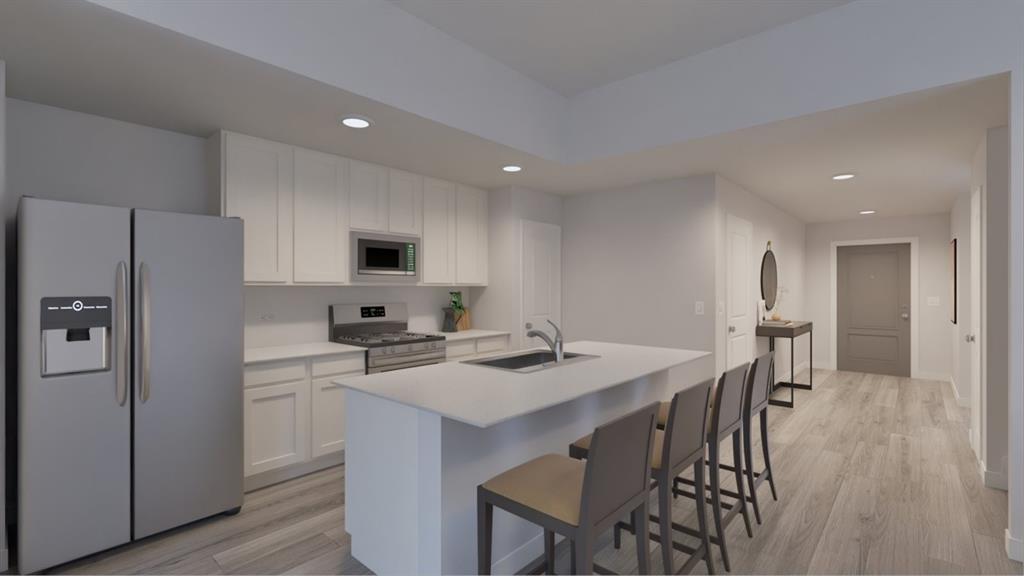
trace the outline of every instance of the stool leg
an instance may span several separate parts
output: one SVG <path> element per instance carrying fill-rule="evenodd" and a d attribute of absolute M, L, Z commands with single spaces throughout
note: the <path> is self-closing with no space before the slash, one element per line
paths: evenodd
<path fill-rule="evenodd" d="M 570 573 L 574 575 L 579 574 L 577 570 L 576 546 L 576 542 L 574 538 L 570 540 Z"/>
<path fill-rule="evenodd" d="M 672 507 L 671 490 L 671 484 L 666 481 L 659 481 L 658 490 L 659 519 L 662 557 L 663 563 L 662 574 L 674 574 L 673 563 L 673 532 L 671 516 Z"/>
<path fill-rule="evenodd" d="M 737 485 L 737 492 L 739 495 L 738 501 L 748 537 L 753 537 L 752 526 L 750 521 L 746 499 L 742 470 L 741 439 L 741 433 L 739 429 L 732 433 L 733 455 L 733 463 L 735 470 L 735 477 Z"/>
<path fill-rule="evenodd" d="M 651 573 L 649 567 L 650 556 L 649 553 L 649 509 L 646 497 L 642 504 L 632 512 L 632 520 L 635 530 L 638 565 L 638 574 L 644 575 Z"/>
<path fill-rule="evenodd" d="M 752 451 L 751 431 L 752 419 L 744 422 L 742 431 L 743 441 L 743 450 L 746 469 L 745 473 L 748 484 L 756 522 L 760 525 L 762 522 L 757 495 L 754 474 Z"/>
<path fill-rule="evenodd" d="M 575 543 L 575 552 L 576 568 L 573 570 L 574 574 L 585 574 L 589 575 L 594 573 L 593 564 L 593 544 L 591 535 L 586 533 L 588 529 L 584 528 L 579 531 L 582 532 Z"/>
<path fill-rule="evenodd" d="M 722 513 L 720 487 L 719 462 L 720 464 L 718 440 L 716 438 L 711 441 L 709 450 L 711 497 L 712 510 L 718 544 L 721 551 L 724 566 L 726 571 L 730 571 L 730 566 L 725 537 L 722 525 Z M 695 485 L 695 490 L 703 490 L 703 486 L 699 485 Z"/>
<path fill-rule="evenodd" d="M 774 500 L 778 501 L 769 452 L 768 430 L 767 423 L 767 407 L 760 414 L 761 441 L 763 453 L 768 479 L 772 494 Z"/>
<path fill-rule="evenodd" d="M 544 547 L 546 568 L 545 569 L 545 574 L 555 574 L 555 557 L 554 536 L 554 532 L 549 530 L 544 530 Z"/>
<path fill-rule="evenodd" d="M 704 557 L 708 574 L 714 574 L 712 554 L 706 515 L 706 495 L 704 489 L 695 490 L 697 498 L 697 511 L 698 527 L 701 534 L 701 538 L 704 549 Z M 703 459 L 699 459 L 694 465 L 694 475 L 695 485 L 700 486 L 704 486 L 705 481 L 704 476 L 705 464 Z"/>
<path fill-rule="evenodd" d="M 493 505 L 486 498 L 482 490 L 478 487 L 478 500 L 477 505 L 478 519 L 478 531 L 477 535 L 478 551 L 478 574 L 487 575 L 491 574 L 491 558 L 492 536 L 493 514 Z"/>

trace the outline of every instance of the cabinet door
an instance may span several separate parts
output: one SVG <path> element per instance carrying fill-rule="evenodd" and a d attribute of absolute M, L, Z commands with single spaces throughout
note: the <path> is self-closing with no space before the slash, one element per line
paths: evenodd
<path fill-rule="evenodd" d="M 387 170 L 382 167 L 350 159 L 349 172 L 350 218 L 350 228 L 384 232 L 388 231 L 388 203 Z"/>
<path fill-rule="evenodd" d="M 349 201 L 347 172 L 348 160 L 339 157 L 301 149 L 295 149 L 294 182 L 294 283 L 324 283 L 341 284 L 348 282 L 349 239 L 348 210 Z"/>
<path fill-rule="evenodd" d="M 487 197 L 485 191 L 460 185 L 457 189 L 456 208 L 456 284 L 486 285 L 487 279 L 488 234 L 487 229 Z"/>
<path fill-rule="evenodd" d="M 388 177 L 388 230 L 393 233 L 414 235 L 418 236 L 422 234 L 423 178 L 419 175 L 397 170 L 389 170 Z"/>
<path fill-rule="evenodd" d="M 244 452 L 244 469 L 247 476 L 302 462 L 309 458 L 309 440 L 308 436 L 310 407 L 309 396 L 309 380 L 297 381 L 244 390 L 244 427 L 245 431 Z"/>
<path fill-rule="evenodd" d="M 315 458 L 343 450 L 344 446 L 345 415 L 344 390 L 340 387 L 332 384 L 332 380 L 347 376 L 363 375 L 363 371 L 350 374 L 344 374 L 312 380 L 312 457 Z"/>
<path fill-rule="evenodd" d="M 422 262 L 422 282 L 432 284 L 453 284 L 455 280 L 456 259 L 455 186 L 451 183 L 428 178 L 424 180 L 423 193 L 423 229 L 421 246 Z"/>
<path fill-rule="evenodd" d="M 293 152 L 291 147 L 251 137 L 226 132 L 224 146 L 224 216 L 240 217 L 244 222 L 244 280 L 250 283 L 290 283 L 292 275 L 292 214 L 293 192 Z"/>

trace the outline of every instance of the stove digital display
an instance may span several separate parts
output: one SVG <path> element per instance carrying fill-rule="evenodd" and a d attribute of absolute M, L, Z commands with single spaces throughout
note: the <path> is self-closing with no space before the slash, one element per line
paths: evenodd
<path fill-rule="evenodd" d="M 364 306 L 360 308 L 361 318 L 381 318 L 386 316 L 385 307 L 383 306 Z"/>

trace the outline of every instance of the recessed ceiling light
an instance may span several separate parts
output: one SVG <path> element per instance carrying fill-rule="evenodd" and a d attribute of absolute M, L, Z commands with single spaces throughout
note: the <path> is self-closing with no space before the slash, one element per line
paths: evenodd
<path fill-rule="evenodd" d="M 861 215 L 871 215 L 876 213 L 876 211 L 874 210 L 863 210 L 859 211 L 860 216 Z"/>
<path fill-rule="evenodd" d="M 506 165 L 502 167 L 503 171 L 507 173 L 517 173 L 522 171 L 522 167 L 518 165 Z"/>
<path fill-rule="evenodd" d="M 831 176 L 834 181 L 841 181 L 853 179 L 856 176 L 852 173 L 842 173 Z"/>
<path fill-rule="evenodd" d="M 370 127 L 373 123 L 371 119 L 363 116 L 353 115 L 342 116 L 340 121 L 344 126 L 356 129 L 362 129 Z"/>

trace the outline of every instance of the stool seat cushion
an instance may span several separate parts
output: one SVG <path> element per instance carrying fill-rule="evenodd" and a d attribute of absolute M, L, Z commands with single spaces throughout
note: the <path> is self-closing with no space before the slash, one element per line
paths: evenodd
<path fill-rule="evenodd" d="M 578 526 L 586 462 L 555 454 L 548 454 L 536 458 L 493 477 L 482 485 L 486 490 L 530 508 L 573 526 Z"/>
<path fill-rule="evenodd" d="M 664 435 L 664 430 L 655 430 L 653 453 L 651 460 L 651 466 L 652 470 L 659 470 L 661 466 L 661 461 L 663 449 Z M 592 439 L 592 433 L 573 442 L 573 447 L 583 452 L 588 452 Z"/>

